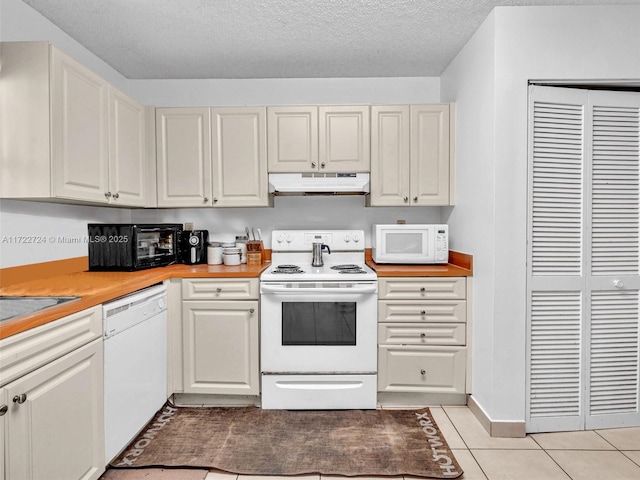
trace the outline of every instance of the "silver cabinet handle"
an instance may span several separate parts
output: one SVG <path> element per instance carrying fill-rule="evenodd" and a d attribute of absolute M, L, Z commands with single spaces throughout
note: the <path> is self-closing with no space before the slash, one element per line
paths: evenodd
<path fill-rule="evenodd" d="M 113 194 L 113 198 L 116 199 L 120 198 L 119 197 L 119 192 L 118 194 L 117 192 Z"/>
<path fill-rule="evenodd" d="M 27 396 L 24 392 L 23 394 L 17 395 L 13 397 L 13 402 L 18 404 L 22 404 L 27 400 Z"/>
<path fill-rule="evenodd" d="M 6 405 L 2 405 L 0 408 L 0 416 L 4 416 L 7 412 L 8 410 L 8 406 Z"/>
<path fill-rule="evenodd" d="M 112 196 L 111 192 L 105 192 L 105 194 L 104 194 L 107 199 L 111 197 Z"/>
<path fill-rule="evenodd" d="M 422 369 L 421 369 L 420 373 L 422 374 L 420 375 L 424 375 L 426 374 L 426 370 Z"/>

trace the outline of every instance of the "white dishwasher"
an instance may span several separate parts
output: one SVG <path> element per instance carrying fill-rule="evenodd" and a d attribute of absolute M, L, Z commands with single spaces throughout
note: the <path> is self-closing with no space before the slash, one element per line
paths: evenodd
<path fill-rule="evenodd" d="M 124 449 L 163 405 L 167 398 L 167 339 L 166 286 L 158 285 L 131 294 L 103 305 L 104 373 L 105 462 L 109 462 Z"/>

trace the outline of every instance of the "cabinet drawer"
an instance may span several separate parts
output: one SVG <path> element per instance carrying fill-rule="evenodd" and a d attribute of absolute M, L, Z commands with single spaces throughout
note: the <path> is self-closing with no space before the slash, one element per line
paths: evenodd
<path fill-rule="evenodd" d="M 466 322 L 466 301 L 457 301 L 435 300 L 422 302 L 418 301 L 379 301 L 378 306 L 378 322 L 455 322 L 462 323 Z"/>
<path fill-rule="evenodd" d="M 184 279 L 182 282 L 182 298 L 185 300 L 235 300 L 258 299 L 259 295 L 259 280 L 256 278 L 237 278 L 221 279 L 198 278 L 194 279 Z"/>
<path fill-rule="evenodd" d="M 465 393 L 465 379 L 466 351 L 465 347 L 411 346 L 392 346 L 380 345 L 378 352 L 378 391 L 391 392 L 451 393 Z"/>
<path fill-rule="evenodd" d="M 379 280 L 379 299 L 387 299 L 391 300 L 396 299 L 414 300 L 427 299 L 457 299 L 464 300 L 466 297 L 466 279 L 463 277 L 400 277 L 396 278 L 387 278 Z"/>
<path fill-rule="evenodd" d="M 0 385 L 3 385 L 84 345 L 102 336 L 102 306 L 96 306 L 15 335 L 11 336 L 0 341 Z"/>
<path fill-rule="evenodd" d="M 424 345 L 447 345 L 464 346 L 466 341 L 466 328 L 465 324 L 459 323 L 427 323 L 423 325 L 411 323 L 378 324 L 378 343 L 383 344 Z"/>

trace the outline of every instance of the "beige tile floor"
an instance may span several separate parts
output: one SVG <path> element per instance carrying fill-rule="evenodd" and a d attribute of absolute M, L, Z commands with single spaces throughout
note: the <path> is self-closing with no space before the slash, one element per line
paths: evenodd
<path fill-rule="evenodd" d="M 462 479 L 471 480 L 640 480 L 640 427 L 590 431 L 535 434 L 520 439 L 491 438 L 467 407 L 431 407 L 432 414 L 464 471 Z M 264 477 L 237 475 L 210 471 L 205 480 L 280 480 L 280 477 Z M 304 480 L 321 480 L 319 475 L 303 476 Z M 365 476 L 357 480 L 368 480 Z"/>

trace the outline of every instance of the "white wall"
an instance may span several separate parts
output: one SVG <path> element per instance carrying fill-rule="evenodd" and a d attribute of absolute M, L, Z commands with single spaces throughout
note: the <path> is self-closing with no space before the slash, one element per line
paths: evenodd
<path fill-rule="evenodd" d="M 458 110 L 472 115 L 458 124 L 458 182 L 458 204 L 449 217 L 456 241 L 463 245 L 477 241 L 481 224 L 494 243 L 493 248 L 481 240 L 474 252 L 476 283 L 474 321 L 474 396 L 491 419 L 497 421 L 525 421 L 526 373 L 525 369 L 526 319 L 527 176 L 527 80 L 640 80 L 640 6 L 582 7 L 497 7 L 485 24 L 493 31 L 493 40 L 481 28 L 441 77 L 443 99 L 457 102 Z M 470 182 L 461 172 L 469 168 L 488 169 L 494 182 Z M 482 55 L 493 58 L 494 78 L 488 78 L 479 71 L 475 55 Z M 477 128 L 493 139 L 493 148 L 475 147 L 478 140 Z M 495 198 L 495 209 L 490 213 L 483 204 L 471 201 L 478 196 Z M 473 96 L 493 90 L 493 101 L 489 108 Z M 462 223 L 476 216 L 474 228 L 465 229 Z M 490 266 L 482 263 L 487 254 L 492 258 Z M 479 286 L 484 277 L 493 281 Z M 477 81 L 468 81 L 465 76 L 472 76 Z M 487 366 L 492 367 L 489 373 L 482 370 Z"/>
<path fill-rule="evenodd" d="M 0 0 L 0 41 L 46 40 L 51 42 L 145 105 L 162 106 L 303 104 L 375 104 L 398 103 L 435 103 L 440 101 L 440 78 L 359 78 L 337 79 L 261 79 L 239 80 L 128 80 L 20 0 Z M 383 208 L 365 208 L 363 197 L 309 198 L 276 198 L 274 208 L 129 210 L 16 201 L 3 201 L 0 205 L 0 227 L 4 236 L 24 236 L 37 235 L 49 237 L 86 235 L 86 224 L 92 222 L 137 221 L 195 222 L 197 228 L 210 229 L 212 237 L 232 237 L 244 231 L 245 225 L 260 227 L 266 239 L 273 228 L 360 228 L 368 231 L 373 224 L 405 219 L 409 222 L 440 222 L 441 208 L 427 207 L 401 209 Z M 86 255 L 86 246 L 56 243 L 45 246 L 13 245 L 1 245 L 0 268 L 82 255 Z"/>

